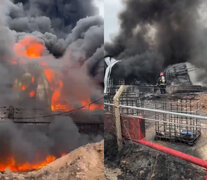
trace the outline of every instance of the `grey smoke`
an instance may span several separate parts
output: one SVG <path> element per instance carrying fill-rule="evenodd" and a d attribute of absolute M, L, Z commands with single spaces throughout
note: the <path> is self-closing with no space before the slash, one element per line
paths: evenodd
<path fill-rule="evenodd" d="M 13 51 L 13 47 L 15 43 L 27 36 L 35 37 L 46 46 L 48 53 L 41 59 L 48 63 L 52 67 L 56 67 L 57 71 L 61 73 L 64 78 L 65 87 L 64 92 L 67 92 L 67 96 L 78 95 L 73 98 L 79 98 L 78 93 L 83 94 L 88 92 L 97 94 L 96 89 L 101 96 L 101 91 L 98 83 L 103 82 L 103 68 L 101 64 L 103 63 L 103 53 L 99 52 L 103 49 L 103 19 L 95 14 L 97 11 L 92 2 L 92 0 L 83 1 L 72 1 L 68 2 L 64 1 L 44 1 L 44 2 L 36 0 L 36 1 L 10 1 L 5 1 L 0 7 L 7 9 L 5 14 L 3 12 L 5 23 L 0 31 L 0 41 L 2 41 L 0 49 L 0 55 L 2 59 L 6 58 L 9 60 L 16 58 Z M 64 24 L 64 27 L 56 26 L 57 20 Z M 77 87 L 71 86 L 74 82 Z M 78 87 L 82 87 L 77 92 Z M 47 6 L 47 10 L 43 9 Z M 73 16 L 69 16 L 72 12 Z M 62 3 L 65 3 L 64 8 Z M 8 55 L 5 57 L 5 52 Z M 69 7 L 70 12 L 67 11 Z"/>
<path fill-rule="evenodd" d="M 17 5 L 10 13 L 11 20 L 9 24 L 12 29 L 19 32 L 25 32 L 25 30 L 31 33 L 36 30 L 41 30 L 42 33 L 48 32 L 48 28 L 39 29 L 39 25 L 45 26 L 39 22 L 47 22 L 45 25 L 48 27 L 50 32 L 62 37 L 66 37 L 69 31 L 74 28 L 78 20 L 86 17 L 87 16 L 92 16 L 97 14 L 97 10 L 93 4 L 93 0 L 84 0 L 86 1 L 78 0 L 73 0 L 69 1 L 65 0 L 27 0 L 29 1 L 21 0 L 16 0 L 12 1 Z M 27 23 L 28 21 L 31 26 L 33 21 L 35 29 L 30 29 L 26 23 L 22 23 L 22 17 L 25 17 Z M 49 29 L 48 23 L 52 25 Z"/>
<path fill-rule="evenodd" d="M 90 58 L 87 62 L 87 66 L 90 74 L 96 78 L 96 80 L 101 81 L 103 81 L 104 77 L 103 78 L 104 74 L 104 63 L 103 59 L 104 55 L 104 46 L 103 46 L 99 48 L 98 48 L 94 54 Z"/>
<path fill-rule="evenodd" d="M 26 17 L 21 17 L 16 19 L 12 19 L 9 23 L 10 23 L 10 28 L 16 30 L 18 32 L 30 32 L 35 31 L 46 32 L 50 32 L 51 24 L 51 22 L 49 18 L 44 16 L 40 17 L 35 17 L 37 18 L 32 17 L 29 19 Z"/>
<path fill-rule="evenodd" d="M 58 157 L 65 153 L 69 152 L 78 147 L 85 144 L 89 141 L 96 141 L 95 137 L 91 137 L 87 135 L 81 134 L 78 131 L 78 129 L 70 117 L 60 117 L 53 119 L 52 122 L 49 126 L 35 126 L 29 125 L 25 126 L 21 125 L 17 125 L 10 121 L 5 121 L 0 123 L 0 145 L 1 143 L 0 153 L 2 157 L 0 163 L 5 163 L 10 157 L 14 157 L 17 163 L 32 162 L 30 163 L 40 162 L 44 160 L 48 155 L 52 155 Z"/>
<path fill-rule="evenodd" d="M 112 43 L 106 43 L 105 49 L 108 54 L 124 61 L 118 65 L 123 66 L 128 65 L 126 67 L 119 67 L 125 69 L 126 76 L 123 78 L 135 78 L 146 82 L 151 78 L 151 82 L 155 82 L 155 77 L 169 65 L 189 61 L 197 66 L 202 63 L 207 62 L 198 57 L 203 57 L 206 47 L 206 29 L 200 21 L 199 10 L 202 5 L 206 4 L 206 1 L 200 0 L 196 1 L 192 0 L 176 0 L 172 1 L 168 0 L 148 0 L 146 1 L 138 0 L 125 1 L 126 8 L 119 16 L 121 24 L 120 23 L 121 29 L 119 35 L 114 38 Z M 144 59 L 142 57 L 148 54 L 145 60 L 145 69 L 141 68 L 133 68 L 139 66 Z M 146 78 L 142 79 L 143 72 Z"/>
<path fill-rule="evenodd" d="M 5 16 L 7 20 L 8 27 L 17 36 L 24 36 L 27 34 L 33 35 L 38 38 L 42 39 L 49 52 L 56 57 L 62 57 L 65 53 L 69 46 L 73 48 L 81 43 L 77 53 L 80 54 L 86 53 L 85 61 L 91 57 L 96 51 L 99 48 L 103 45 L 103 19 L 97 15 L 98 10 L 94 5 L 93 0 L 84 0 L 86 1 L 78 0 L 67 1 L 65 0 L 48 0 L 44 1 L 40 0 L 31 0 L 27 1 L 21 0 L 14 0 L 13 3 L 9 1 L 11 5 L 7 5 L 8 11 Z"/>
<path fill-rule="evenodd" d="M 103 26 L 103 19 L 97 15 L 97 10 L 93 4 L 93 0 L 74 0 L 70 1 L 62 0 L 31 0 L 27 1 L 23 0 L 4 0 L 0 2 L 0 84 L 0 91 L 1 105 L 23 106 L 24 110 L 33 106 L 43 108 L 31 101 L 27 101 L 21 98 L 24 103 L 18 101 L 19 93 L 15 93 L 13 88 L 14 80 L 21 77 L 26 71 L 33 69 L 39 77 L 43 73 L 37 62 L 46 61 L 50 67 L 59 72 L 64 84 L 64 87 L 62 92 L 65 102 L 74 107 L 80 107 L 80 104 L 75 104 L 84 98 L 98 99 L 102 94 L 102 89 L 96 81 L 104 81 L 100 78 L 103 73 L 102 63 L 103 59 Z M 39 160 L 44 159 L 48 154 L 59 155 L 64 152 L 68 152 L 79 146 L 92 141 L 97 140 L 97 137 L 80 134 L 77 127 L 70 117 L 59 117 L 53 120 L 48 128 L 17 125 L 9 121 L 0 122 L 0 153 L 1 157 L 0 164 L 12 154 L 18 162 L 32 162 L 36 161 L 34 154 L 41 152 L 41 156 Z M 35 38 L 40 42 L 45 45 L 46 51 L 40 59 L 30 60 L 30 63 L 11 66 L 10 63 L 13 60 L 29 60 L 25 57 L 18 57 L 13 50 L 14 44 L 26 36 L 30 36 Z M 75 120 L 81 118 L 81 122 L 92 121 L 94 117 L 91 115 L 79 117 L 74 116 Z M 99 120 L 103 122 L 103 115 L 99 115 Z M 42 109 L 42 113 L 48 112 L 47 108 Z"/>
<path fill-rule="evenodd" d="M 6 27 L 0 27 L 0 55 L 1 57 L 0 62 L 2 63 L 4 62 L 5 64 L 5 61 L 9 61 L 12 57 L 13 53 L 13 44 L 15 40 L 11 35 L 11 34 L 8 28 Z"/>

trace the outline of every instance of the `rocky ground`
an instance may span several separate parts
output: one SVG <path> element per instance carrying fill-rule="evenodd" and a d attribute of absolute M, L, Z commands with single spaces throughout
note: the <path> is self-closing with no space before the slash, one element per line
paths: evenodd
<path fill-rule="evenodd" d="M 104 178 L 104 143 L 102 140 L 101 142 L 87 145 L 79 148 L 64 156 L 49 164 L 43 168 L 42 169 L 30 172 L 19 173 L 15 173 L 8 170 L 7 170 L 3 173 L 0 174 L 0 180 L 103 180 Z"/>
<path fill-rule="evenodd" d="M 118 154 L 116 146 L 116 141 L 112 135 L 106 134 L 105 137 L 105 147 L 104 151 L 105 157 L 105 179 L 108 180 L 117 180 L 115 179 L 122 180 L 203 180 L 206 174 L 205 170 L 197 166 L 195 166 L 187 162 L 174 157 L 146 147 L 127 141 L 125 143 L 123 150 Z"/>

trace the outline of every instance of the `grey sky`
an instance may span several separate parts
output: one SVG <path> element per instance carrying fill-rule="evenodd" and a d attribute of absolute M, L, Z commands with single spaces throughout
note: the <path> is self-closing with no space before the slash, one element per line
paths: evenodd
<path fill-rule="evenodd" d="M 98 7 L 99 11 L 99 15 L 103 17 L 104 17 L 104 0 L 94 0 L 96 6 Z"/>
<path fill-rule="evenodd" d="M 119 29 L 119 22 L 118 15 L 121 11 L 123 9 L 123 5 L 122 0 L 104 0 L 104 40 L 106 41 L 110 41 L 111 37 L 118 33 Z"/>

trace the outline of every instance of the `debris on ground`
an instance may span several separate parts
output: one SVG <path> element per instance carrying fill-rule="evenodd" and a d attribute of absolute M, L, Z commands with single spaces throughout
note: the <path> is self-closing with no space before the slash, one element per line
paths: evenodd
<path fill-rule="evenodd" d="M 105 167 L 104 172 L 104 180 L 117 180 L 117 176 L 121 175 L 121 173 L 122 173 L 120 169 L 118 168 L 113 169 Z"/>
<path fill-rule="evenodd" d="M 115 137 L 109 134 L 105 134 L 105 147 L 104 151 L 105 155 L 105 180 L 114 180 L 118 179 L 123 180 L 167 180 L 165 179 L 172 180 L 203 180 L 207 172 L 204 169 L 185 161 L 158 151 L 152 149 L 129 141 L 125 141 L 124 147 L 119 154 L 117 150 L 116 141 Z M 111 178 L 109 172 L 113 172 L 113 171 L 118 172 L 116 176 L 112 173 Z"/>
<path fill-rule="evenodd" d="M 104 178 L 104 141 L 102 140 L 101 142 L 87 145 L 79 148 L 60 158 L 51 163 L 39 170 L 29 172 L 19 173 L 13 172 L 7 169 L 6 168 L 6 172 L 0 173 L 0 180 L 90 180 L 103 180 Z"/>

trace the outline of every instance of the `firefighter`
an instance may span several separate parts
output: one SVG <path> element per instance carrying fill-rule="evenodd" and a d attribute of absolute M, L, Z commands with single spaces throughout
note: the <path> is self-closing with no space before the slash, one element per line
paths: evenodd
<path fill-rule="evenodd" d="M 166 94 L 166 81 L 163 71 L 162 73 L 161 71 L 160 76 L 158 80 L 158 85 L 160 89 L 161 94 Z"/>

